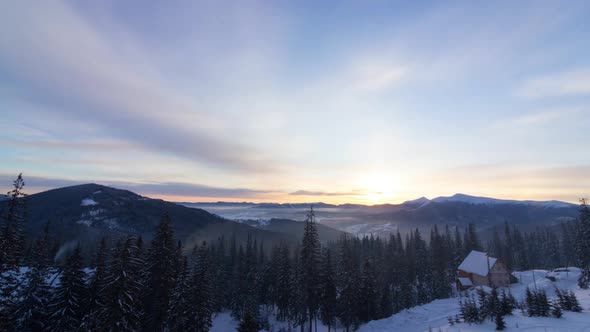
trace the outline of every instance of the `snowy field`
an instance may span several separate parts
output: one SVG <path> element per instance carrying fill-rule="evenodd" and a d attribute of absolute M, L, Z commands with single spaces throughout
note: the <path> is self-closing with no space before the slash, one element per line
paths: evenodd
<path fill-rule="evenodd" d="M 575 268 L 570 268 L 571 273 L 556 273 L 556 281 L 553 282 L 546 278 L 548 271 L 544 270 L 538 270 L 512 273 L 518 278 L 519 283 L 511 285 L 510 290 L 518 301 L 523 301 L 526 287 L 532 288 L 545 289 L 549 298 L 555 298 L 555 286 L 562 290 L 574 290 L 583 309 L 582 313 L 564 312 L 563 317 L 558 319 L 550 317 L 527 317 L 518 310 L 513 311 L 513 316 L 505 317 L 506 327 L 505 331 L 578 332 L 590 332 L 590 290 L 582 290 L 577 287 L 577 281 L 579 274 L 579 270 Z M 403 311 L 385 319 L 369 322 L 359 328 L 359 332 L 384 331 L 407 332 L 437 331 L 448 332 L 471 332 L 494 331 L 496 326 L 493 322 L 487 321 L 482 324 L 470 324 L 463 323 L 450 326 L 447 321 L 447 316 L 454 316 L 459 313 L 458 297 L 449 299 L 437 300 L 425 305 L 419 306 Z M 218 315 L 214 318 L 212 332 L 219 332 L 234 331 L 238 324 L 226 313 Z M 271 328 L 269 332 L 275 332 L 287 327 L 287 323 L 271 321 Z M 327 331 L 327 327 L 318 326 L 318 332 Z M 292 331 L 299 331 L 298 327 Z M 343 331 L 340 327 L 337 331 Z"/>

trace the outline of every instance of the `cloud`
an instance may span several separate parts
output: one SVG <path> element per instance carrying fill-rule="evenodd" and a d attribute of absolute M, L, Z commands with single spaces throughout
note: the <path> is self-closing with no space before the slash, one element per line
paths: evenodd
<path fill-rule="evenodd" d="M 561 120 L 570 120 L 575 119 L 576 116 L 583 113 L 588 108 L 582 107 L 561 107 L 557 108 L 553 108 L 530 112 L 507 118 L 492 125 L 492 129 L 504 128 L 523 127 L 548 124 Z"/>
<path fill-rule="evenodd" d="M 72 118 L 86 122 L 98 127 L 102 135 L 128 141 L 147 150 L 178 156 L 197 163 L 237 170 L 244 170 L 253 172 L 270 171 L 273 167 L 258 149 L 243 144 L 226 132 L 220 132 L 215 117 L 190 96 L 179 92 L 162 79 L 154 66 L 147 65 L 151 60 L 141 46 L 124 31 L 115 31 L 114 35 L 120 35 L 116 42 L 105 35 L 75 10 L 63 2 L 29 3 L 25 2 L 0 4 L 0 70 L 5 71 L 20 92 L 15 98 L 27 98 L 49 107 L 56 118 Z"/>
<path fill-rule="evenodd" d="M 27 188 L 33 188 L 39 190 L 44 190 L 90 183 L 97 183 L 121 189 L 129 190 L 144 195 L 169 196 L 194 197 L 244 198 L 255 198 L 274 193 L 277 191 L 240 188 L 231 188 L 215 187 L 198 184 L 172 182 L 136 183 L 121 181 L 103 181 L 83 180 L 65 179 L 37 176 L 31 176 L 23 174 Z M 0 187 L 8 188 L 9 184 L 15 179 L 15 175 L 0 174 Z"/>
<path fill-rule="evenodd" d="M 355 88 L 362 90 L 379 90 L 388 88 L 402 81 L 405 77 L 409 69 L 401 65 L 389 64 L 383 64 L 367 62 L 360 65 L 355 69 L 351 79 Z"/>
<path fill-rule="evenodd" d="M 528 98 L 545 98 L 552 97 L 575 96 L 590 96 L 590 68 L 577 68 L 561 72 L 553 73 L 528 79 L 522 83 L 517 92 L 518 95 Z"/>
<path fill-rule="evenodd" d="M 301 190 L 297 190 L 297 191 L 289 193 L 289 195 L 298 196 L 357 196 L 362 195 L 361 193 L 352 191 L 353 192 L 331 192 L 313 191 Z"/>

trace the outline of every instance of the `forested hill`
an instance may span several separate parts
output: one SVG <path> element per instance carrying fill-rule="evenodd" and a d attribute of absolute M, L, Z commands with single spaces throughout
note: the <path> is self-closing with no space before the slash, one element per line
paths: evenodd
<path fill-rule="evenodd" d="M 37 238 L 47 223 L 58 241 L 64 243 L 71 240 L 79 241 L 85 246 L 93 246 L 102 236 L 140 235 L 149 240 L 162 215 L 166 213 L 170 216 L 176 238 L 182 241 L 187 248 L 193 244 L 205 240 L 213 240 L 222 235 L 227 239 L 235 235 L 240 242 L 245 240 L 249 234 L 260 241 L 264 241 L 268 244 L 294 241 L 291 237 L 281 233 L 255 228 L 248 225 L 230 221 L 200 209 L 188 208 L 171 202 L 144 197 L 132 192 L 96 184 L 85 184 L 51 190 L 31 195 L 26 198 L 27 216 L 23 226 L 27 240 Z M 3 210 L 6 203 L 1 202 L 0 210 Z"/>

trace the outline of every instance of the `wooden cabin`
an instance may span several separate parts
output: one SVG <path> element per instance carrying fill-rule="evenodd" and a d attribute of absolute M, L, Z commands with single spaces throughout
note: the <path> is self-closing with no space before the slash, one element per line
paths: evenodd
<path fill-rule="evenodd" d="M 457 286 L 458 290 L 464 290 L 474 286 L 507 287 L 510 285 L 510 273 L 504 264 L 497 258 L 488 256 L 487 253 L 473 250 L 469 254 L 459 266 L 457 273 Z"/>

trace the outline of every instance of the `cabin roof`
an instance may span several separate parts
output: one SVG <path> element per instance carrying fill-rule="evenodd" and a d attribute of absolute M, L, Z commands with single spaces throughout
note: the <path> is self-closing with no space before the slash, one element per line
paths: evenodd
<path fill-rule="evenodd" d="M 459 266 L 458 269 L 462 271 L 470 273 L 474 273 L 483 276 L 488 276 L 488 270 L 492 268 L 497 261 L 497 258 L 492 257 L 483 252 L 472 250 L 469 254 Z M 488 258 L 489 260 L 489 267 L 488 264 Z"/>

